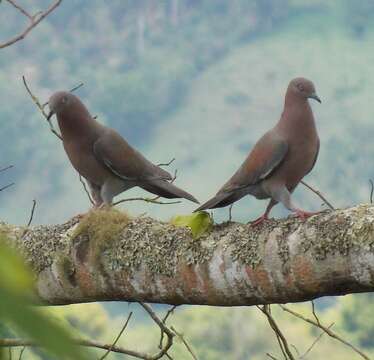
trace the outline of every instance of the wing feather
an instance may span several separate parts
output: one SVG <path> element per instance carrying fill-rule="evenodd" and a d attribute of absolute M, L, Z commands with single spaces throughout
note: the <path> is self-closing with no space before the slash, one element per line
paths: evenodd
<path fill-rule="evenodd" d="M 166 171 L 148 160 L 139 152 L 133 148 L 115 131 L 111 129 L 107 129 L 94 144 L 93 149 L 95 157 L 115 175 L 125 180 L 135 181 L 139 180 L 143 181 L 156 179 L 171 180 L 172 176 Z"/>

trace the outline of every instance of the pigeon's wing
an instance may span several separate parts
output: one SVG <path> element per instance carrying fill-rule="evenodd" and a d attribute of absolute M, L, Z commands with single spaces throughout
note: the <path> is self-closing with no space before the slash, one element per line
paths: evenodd
<path fill-rule="evenodd" d="M 230 192 L 254 185 L 270 176 L 275 169 L 279 166 L 285 158 L 288 151 L 288 142 L 282 138 L 273 131 L 269 131 L 258 141 L 241 166 L 231 178 L 225 184 L 220 190 L 219 193 L 224 192 Z"/>
<path fill-rule="evenodd" d="M 314 167 L 318 157 L 320 147 L 320 143 L 319 139 L 318 139 L 316 152 L 313 163 L 308 172 L 307 171 L 307 175 Z"/>
<path fill-rule="evenodd" d="M 112 173 L 125 180 L 135 181 L 138 180 L 143 181 L 160 179 L 165 180 L 171 180 L 172 176 L 166 171 L 148 160 L 139 152 L 133 148 L 115 131 L 111 129 L 107 129 L 98 139 L 94 144 L 93 149 L 94 154 L 98 161 L 107 167 Z"/>
<path fill-rule="evenodd" d="M 198 211 L 226 206 L 233 203 L 249 193 L 246 188 L 256 184 L 270 176 L 275 169 L 280 166 L 286 155 L 288 150 L 288 146 L 287 142 L 274 133 L 268 132 L 258 141 L 242 165 L 237 171 L 218 192 L 215 196 L 194 211 Z"/>

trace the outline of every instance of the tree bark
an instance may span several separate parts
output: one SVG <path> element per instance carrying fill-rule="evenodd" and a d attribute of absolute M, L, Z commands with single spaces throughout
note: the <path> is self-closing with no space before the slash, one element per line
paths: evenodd
<path fill-rule="evenodd" d="M 188 228 L 178 227 L 146 217 L 130 218 L 114 210 L 93 212 L 79 223 L 75 218 L 62 225 L 38 226 L 26 229 L 6 224 L 0 224 L 0 233 L 5 233 L 12 244 L 19 249 L 36 273 L 36 290 L 39 297 L 46 304 L 53 305 L 100 301 L 139 301 L 175 304 L 203 304 L 219 306 L 230 306 L 296 302 L 314 299 L 322 296 L 374 291 L 374 205 L 359 205 L 351 208 L 318 214 L 304 222 L 294 218 L 268 221 L 265 225 L 254 228 L 245 224 L 229 222 L 214 226 L 211 230 L 197 239 L 193 238 Z"/>

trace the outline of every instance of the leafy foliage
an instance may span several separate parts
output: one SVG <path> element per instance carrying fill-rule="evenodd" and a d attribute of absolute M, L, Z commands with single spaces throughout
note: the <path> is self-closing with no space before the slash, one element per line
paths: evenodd
<path fill-rule="evenodd" d="M 55 355 L 60 359 L 71 359 L 84 360 L 88 358 L 83 351 L 73 344 L 67 331 L 47 317 L 42 314 L 37 308 L 30 306 L 30 295 L 33 278 L 32 272 L 24 265 L 22 261 L 16 253 L 4 244 L 4 240 L 0 239 L 0 318 L 21 333 L 27 336 L 45 349 L 51 354 Z"/>

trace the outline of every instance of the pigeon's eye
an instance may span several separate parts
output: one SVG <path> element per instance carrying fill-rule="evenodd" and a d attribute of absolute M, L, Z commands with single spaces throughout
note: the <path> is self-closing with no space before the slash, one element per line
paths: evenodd
<path fill-rule="evenodd" d="M 299 91 L 303 92 L 304 90 L 304 86 L 302 84 L 298 84 L 297 87 L 299 90 Z"/>

